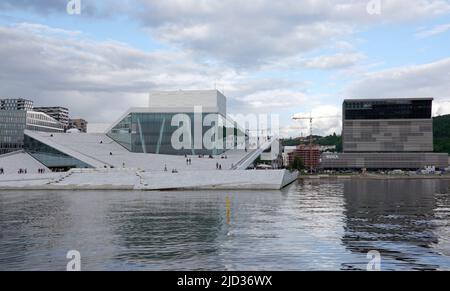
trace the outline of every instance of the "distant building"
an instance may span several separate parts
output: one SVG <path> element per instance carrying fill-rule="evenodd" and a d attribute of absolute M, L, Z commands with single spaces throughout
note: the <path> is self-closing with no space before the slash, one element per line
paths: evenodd
<path fill-rule="evenodd" d="M 320 151 L 323 152 L 335 152 L 336 150 L 336 145 L 329 145 L 327 146 L 319 146 Z"/>
<path fill-rule="evenodd" d="M 283 149 L 282 157 L 283 161 L 283 166 L 288 167 L 289 165 L 289 153 L 293 152 L 298 147 L 294 146 L 284 146 Z"/>
<path fill-rule="evenodd" d="M 34 111 L 33 106 L 33 101 L 21 98 L 12 99 L 0 99 L 0 154 L 3 154 L 16 151 L 22 149 L 24 144 L 24 130 L 51 132 L 63 132 L 64 128 L 61 123 L 50 116 L 42 112 Z"/>
<path fill-rule="evenodd" d="M 44 113 L 40 112 L 20 110 L 0 110 L 0 154 L 3 154 L 16 151 L 22 149 L 24 144 L 24 134 L 25 130 L 48 132 L 63 132 L 64 130 L 62 125 L 57 121 Z"/>
<path fill-rule="evenodd" d="M 326 153 L 322 155 L 321 167 L 326 169 L 420 169 L 430 165 L 442 169 L 446 167 L 448 154 L 433 153 L 433 141 L 432 98 L 406 98 L 404 99 L 369 99 L 345 100 L 343 104 L 343 153 L 333 154 Z"/>
<path fill-rule="evenodd" d="M 433 152 L 433 141 L 432 98 L 419 98 L 415 99 L 379 99 L 345 100 L 343 106 L 343 151 L 347 153 L 354 152 Z"/>
<path fill-rule="evenodd" d="M 58 121 L 46 114 L 42 112 L 32 111 L 27 111 L 26 120 L 26 129 L 28 130 L 44 132 L 64 132 L 64 126 Z"/>
<path fill-rule="evenodd" d="M 34 111 L 42 112 L 46 114 L 59 122 L 63 125 L 64 129 L 67 129 L 69 125 L 69 112 L 68 108 L 57 106 L 55 107 L 34 107 Z"/>
<path fill-rule="evenodd" d="M 288 158 L 288 165 L 289 165 L 294 161 L 295 157 L 299 157 L 302 161 L 306 169 L 310 169 L 311 168 L 315 169 L 319 168 L 321 153 L 320 148 L 316 146 L 312 146 L 312 150 L 309 145 L 300 145 L 296 147 L 296 149 L 292 151 L 287 154 Z"/>
<path fill-rule="evenodd" d="M 68 129 L 70 129 L 74 128 L 79 130 L 80 132 L 87 133 L 87 127 L 88 123 L 86 120 L 82 119 L 70 119 L 69 122 Z"/>
<path fill-rule="evenodd" d="M 0 110 L 0 155 L 20 150 L 22 149 L 24 141 L 24 131 L 26 126 L 27 112 L 23 110 Z"/>
<path fill-rule="evenodd" d="M 0 99 L 0 110 L 20 110 L 25 111 L 32 110 L 33 108 L 33 101 L 21 98 L 16 98 L 18 99 Z"/>

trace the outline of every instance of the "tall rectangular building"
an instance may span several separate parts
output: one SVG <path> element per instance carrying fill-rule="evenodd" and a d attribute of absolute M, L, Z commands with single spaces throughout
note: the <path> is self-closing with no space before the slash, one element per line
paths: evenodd
<path fill-rule="evenodd" d="M 63 132 L 63 126 L 57 121 L 44 113 L 40 112 L 20 110 L 0 110 L 0 155 L 20 150 L 24 147 L 24 131 L 26 130 L 46 132 Z"/>
<path fill-rule="evenodd" d="M 21 98 L 10 98 L 8 99 L 0 99 L 0 110 L 18 110 L 25 111 L 32 110 L 33 108 L 33 101 Z"/>
<path fill-rule="evenodd" d="M 24 131 L 26 127 L 27 112 L 23 110 L 0 110 L 0 155 L 20 150 L 22 149 L 24 142 Z"/>
<path fill-rule="evenodd" d="M 343 153 L 330 154 L 326 153 L 321 156 L 321 169 L 406 169 L 413 170 L 431 166 L 441 169 L 448 167 L 448 153 L 433 153 L 433 131 L 432 108 L 433 98 L 407 98 L 403 99 L 358 99 L 344 100 L 343 107 Z"/>
<path fill-rule="evenodd" d="M 88 123 L 86 120 L 79 118 L 81 119 L 69 119 L 69 123 L 68 128 L 71 129 L 78 129 L 80 132 L 87 133 L 87 127 Z"/>
<path fill-rule="evenodd" d="M 343 104 L 343 151 L 347 153 L 356 152 L 433 152 L 433 141 L 432 98 L 412 98 L 410 99 L 375 99 L 353 100 L 345 100 Z"/>

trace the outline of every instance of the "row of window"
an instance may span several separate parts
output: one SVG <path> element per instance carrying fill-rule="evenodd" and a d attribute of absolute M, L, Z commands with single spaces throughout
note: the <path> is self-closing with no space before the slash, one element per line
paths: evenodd
<path fill-rule="evenodd" d="M 2 127 L 0 127 L 1 132 L 0 133 L 0 137 L 3 136 L 18 136 L 23 135 L 23 128 L 21 129 L 11 128 L 13 129 L 6 129 Z"/>
<path fill-rule="evenodd" d="M 371 119 L 427 119 L 431 118 L 432 112 L 432 102 L 427 100 L 419 100 L 408 103 L 391 103 L 387 102 L 369 103 L 345 103 L 345 120 Z"/>
<path fill-rule="evenodd" d="M 23 145 L 23 143 L 0 143 L 0 149 L 4 150 L 9 149 L 22 149 Z"/>

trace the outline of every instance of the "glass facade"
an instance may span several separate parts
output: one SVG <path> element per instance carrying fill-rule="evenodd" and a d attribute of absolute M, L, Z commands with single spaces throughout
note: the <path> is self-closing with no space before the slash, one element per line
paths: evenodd
<path fill-rule="evenodd" d="M 32 110 L 33 108 L 33 101 L 25 99 L 19 98 L 21 99 L 0 99 L 0 110 L 25 110 L 23 111 Z"/>
<path fill-rule="evenodd" d="M 20 150 L 23 148 L 24 142 L 24 129 L 35 131 L 50 132 L 64 132 L 63 127 L 59 122 L 43 113 L 23 110 L 0 110 L 0 154 L 4 154 Z M 10 99 L 6 100 L 10 102 Z"/>
<path fill-rule="evenodd" d="M 68 108 L 62 107 L 35 107 L 34 106 L 33 111 L 41 112 L 46 114 L 54 119 L 63 125 L 63 128 L 68 128 L 69 122 L 69 112 Z"/>
<path fill-rule="evenodd" d="M 217 125 L 218 127 L 217 133 L 221 142 L 217 143 L 212 146 L 205 146 L 203 143 L 199 146 L 195 146 L 194 130 L 195 122 L 194 113 L 143 113 L 135 112 L 128 115 L 117 124 L 107 135 L 127 149 L 132 152 L 178 155 L 182 155 L 186 154 L 193 155 L 215 155 L 223 153 L 226 149 L 225 145 L 231 139 L 235 146 L 235 137 L 239 134 L 245 135 L 234 128 L 234 123 L 217 113 L 208 114 L 208 113 L 199 114 L 198 118 L 199 120 L 201 115 L 201 139 Z M 191 128 L 188 136 L 183 136 L 183 140 L 188 140 L 189 146 L 180 148 L 172 144 L 173 136 L 178 133 L 181 127 Z M 211 141 L 216 141 L 215 133 L 211 135 Z M 233 128 L 228 130 L 224 127 L 233 125 Z M 211 125 L 202 125 L 206 123 Z"/>
<path fill-rule="evenodd" d="M 24 141 L 24 150 L 36 159 L 50 169 L 55 170 L 67 170 L 73 168 L 91 168 L 91 166 L 81 161 L 63 153 L 26 135 L 25 134 Z"/>
<path fill-rule="evenodd" d="M 28 111 L 27 114 L 26 125 L 26 129 L 34 131 L 49 132 L 63 132 L 64 130 L 64 126 L 59 122 L 53 118 L 42 112 Z"/>
<path fill-rule="evenodd" d="M 383 119 L 430 119 L 432 115 L 432 99 L 417 100 L 411 99 L 400 100 L 394 99 L 396 100 L 369 100 L 365 101 L 355 100 L 348 100 L 344 101 L 344 118 L 348 120 Z"/>
<path fill-rule="evenodd" d="M 26 111 L 18 110 L 0 110 L 0 155 L 20 150 L 22 149 L 24 141 L 24 133 L 26 121 Z"/>

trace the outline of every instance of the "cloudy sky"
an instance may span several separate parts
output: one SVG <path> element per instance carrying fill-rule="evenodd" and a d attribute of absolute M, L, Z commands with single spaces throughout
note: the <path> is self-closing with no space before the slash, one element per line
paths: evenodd
<path fill-rule="evenodd" d="M 316 116 L 338 116 L 343 98 L 388 97 L 435 97 L 434 114 L 450 114 L 450 0 L 248 0 L 111 0 L 107 1 L 81 0 L 81 14 L 69 14 L 66 9 L 69 0 L 0 0 L 0 97 L 23 97 L 35 100 L 35 105 L 62 105 L 70 108 L 72 117 L 84 117 L 93 123 L 113 121 L 131 106 L 143 106 L 147 104 L 148 92 L 155 90 L 212 89 L 216 86 L 229 98 L 229 113 L 275 113 L 280 115 L 283 134 L 290 135 L 308 134 L 307 124 L 291 122 L 290 117 L 297 113 Z M 326 134 L 340 131 L 340 118 L 323 118 L 315 121 L 315 133 Z"/>

